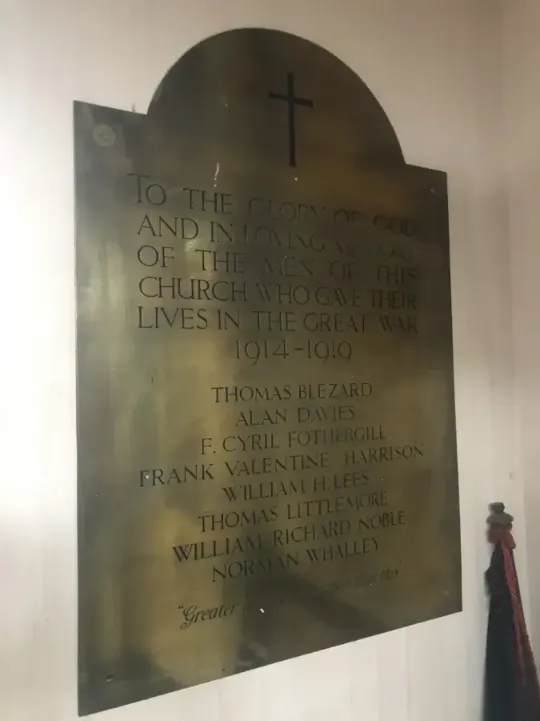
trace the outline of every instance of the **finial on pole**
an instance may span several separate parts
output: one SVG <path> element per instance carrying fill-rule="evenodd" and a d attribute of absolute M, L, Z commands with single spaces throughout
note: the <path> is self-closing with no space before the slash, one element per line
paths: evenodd
<path fill-rule="evenodd" d="M 514 519 L 513 516 L 506 512 L 504 503 L 500 502 L 492 502 L 489 507 L 491 512 L 487 519 L 487 523 L 492 527 L 507 528 L 511 527 Z"/>

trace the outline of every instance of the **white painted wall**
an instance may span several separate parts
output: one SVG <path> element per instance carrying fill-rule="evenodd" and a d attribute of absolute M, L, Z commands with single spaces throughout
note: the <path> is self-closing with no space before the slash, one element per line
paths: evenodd
<path fill-rule="evenodd" d="M 521 460 L 523 489 L 528 521 L 526 538 L 531 611 L 529 627 L 538 662 L 540 658 L 540 515 L 540 330 L 539 314 L 540 280 L 540 141 L 540 46 L 538 40 L 540 33 L 540 4 L 531 0 L 519 0 L 515 2 L 504 0 L 504 56 L 503 97 L 505 129 L 505 169 L 509 192 L 509 246 L 511 251 L 513 303 L 513 325 L 515 354 L 516 432 L 519 443 L 517 450 Z"/>
<path fill-rule="evenodd" d="M 463 532 L 464 612 L 459 615 L 294 660 L 254 672 L 102 714 L 104 721 L 180 720 L 223 721 L 472 721 L 480 718 L 485 619 L 483 573 L 489 556 L 483 532 L 487 503 L 497 497 L 506 501 L 518 519 L 518 543 L 524 530 L 521 472 L 515 472 L 512 378 L 510 263 L 507 241 L 507 212 L 499 164 L 501 141 L 501 33 L 499 7 L 494 0 L 154 0 L 3 0 L 0 44 L 3 158 L 0 190 L 2 201 L 2 368 L 0 554 L 0 718 L 6 721 L 76 721 L 76 526 L 72 133 L 73 98 L 126 109 L 145 110 L 155 87 L 171 64 L 189 47 L 212 33 L 239 26 L 266 26 L 297 33 L 326 47 L 352 67 L 368 84 L 392 119 L 408 162 L 446 170 L 449 175 L 459 457 Z M 526 258 L 514 257 L 517 285 L 535 280 Z M 532 363 L 523 347 L 520 369 L 531 374 L 534 393 L 540 394 Z M 529 215 L 530 243 L 535 226 Z"/>

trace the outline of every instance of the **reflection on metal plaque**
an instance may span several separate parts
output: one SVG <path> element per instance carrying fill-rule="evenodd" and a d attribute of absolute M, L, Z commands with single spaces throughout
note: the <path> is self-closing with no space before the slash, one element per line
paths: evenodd
<path fill-rule="evenodd" d="M 344 64 L 318 46 L 281 32 L 250 29 L 223 33 L 194 47 L 166 74 L 145 115 L 80 103 L 75 104 L 78 319 L 79 646 L 80 713 L 92 713 L 458 611 L 461 607 L 459 530 L 446 182 L 445 173 L 407 165 L 389 120 L 369 90 Z"/>

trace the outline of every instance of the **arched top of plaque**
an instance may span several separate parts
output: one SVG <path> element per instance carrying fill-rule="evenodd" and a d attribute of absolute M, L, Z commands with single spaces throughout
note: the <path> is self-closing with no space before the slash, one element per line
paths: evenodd
<path fill-rule="evenodd" d="M 273 173 L 289 169 L 293 175 L 336 171 L 350 165 L 403 165 L 404 159 L 396 134 L 382 107 L 362 80 L 340 60 L 320 46 L 291 34 L 267 29 L 237 29 L 210 37 L 189 50 L 168 72 L 154 94 L 148 113 L 154 141 L 160 138 L 183 155 L 226 167 L 228 161 L 244 172 L 264 168 Z"/>

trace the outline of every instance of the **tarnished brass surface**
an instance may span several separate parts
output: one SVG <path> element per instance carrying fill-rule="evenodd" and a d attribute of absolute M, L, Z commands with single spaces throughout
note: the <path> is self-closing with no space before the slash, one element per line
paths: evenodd
<path fill-rule="evenodd" d="M 168 73 L 144 115 L 79 103 L 75 105 L 78 325 L 79 660 L 80 713 L 88 714 L 457 611 L 461 608 L 459 527 L 446 184 L 445 173 L 406 165 L 392 126 L 368 88 L 333 55 L 299 38 L 269 30 L 239 30 L 211 38 L 190 51 Z"/>

